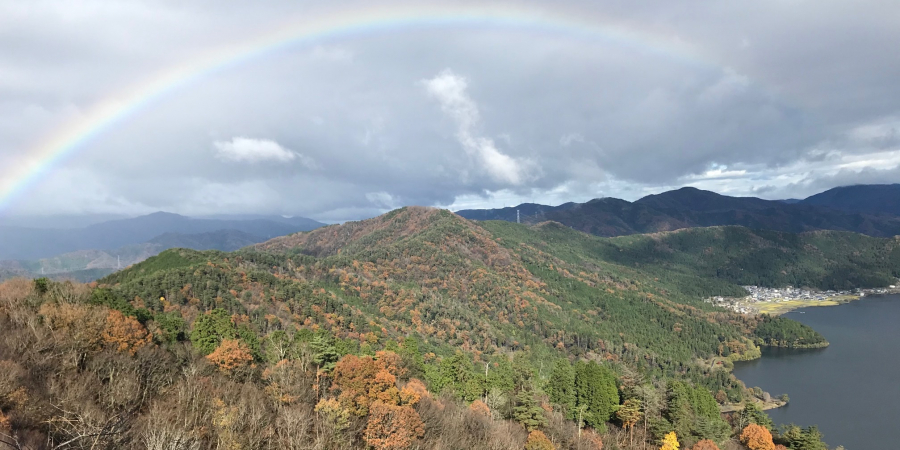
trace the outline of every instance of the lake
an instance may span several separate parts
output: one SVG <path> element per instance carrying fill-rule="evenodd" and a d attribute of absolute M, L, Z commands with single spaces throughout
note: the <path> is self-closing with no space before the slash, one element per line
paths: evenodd
<path fill-rule="evenodd" d="M 824 335 L 831 345 L 825 349 L 803 350 L 781 349 L 763 349 L 762 359 L 735 364 L 734 374 L 749 387 L 758 386 L 775 396 L 786 392 L 791 399 L 786 407 L 767 411 L 776 424 L 794 423 L 802 426 L 817 425 L 831 448 L 841 444 L 849 450 L 897 449 L 897 425 L 900 418 L 900 311 L 900 295 L 871 296 L 839 306 L 806 308 L 788 313 L 784 316 L 807 324 Z"/>

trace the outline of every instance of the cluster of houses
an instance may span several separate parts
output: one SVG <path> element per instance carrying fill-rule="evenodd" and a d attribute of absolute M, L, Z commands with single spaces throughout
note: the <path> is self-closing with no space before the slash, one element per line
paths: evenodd
<path fill-rule="evenodd" d="M 858 295 L 858 292 L 852 291 L 836 291 L 832 290 L 822 291 L 814 291 L 806 289 L 794 288 L 790 285 L 785 288 L 770 288 L 754 286 L 743 286 L 749 293 L 745 300 L 758 302 L 800 300 L 825 300 L 832 297 L 841 296 Z"/>
<path fill-rule="evenodd" d="M 886 294 L 899 292 L 896 284 L 886 288 L 818 291 L 814 290 L 797 288 L 790 286 L 783 288 L 771 288 L 755 286 L 742 286 L 749 294 L 744 298 L 723 297 L 719 296 L 706 299 L 706 301 L 742 314 L 749 314 L 759 312 L 751 305 L 761 302 L 780 302 L 796 300 L 811 301 L 822 301 L 831 299 L 835 297 L 864 296 L 874 294 Z"/>

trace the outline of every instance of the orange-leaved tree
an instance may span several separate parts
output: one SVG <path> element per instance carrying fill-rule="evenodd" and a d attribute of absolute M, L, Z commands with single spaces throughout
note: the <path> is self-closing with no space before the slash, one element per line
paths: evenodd
<path fill-rule="evenodd" d="M 772 436 L 769 430 L 757 424 L 749 424 L 742 432 L 739 440 L 751 450 L 775 450 L 775 445 Z"/>
<path fill-rule="evenodd" d="M 410 448 L 414 440 L 424 435 L 424 424 L 416 411 L 410 405 L 393 405 L 384 403 L 380 401 L 376 401 L 370 406 L 369 415 L 365 432 L 366 443 L 377 450 L 404 450 Z"/>
<path fill-rule="evenodd" d="M 676 433 L 673 431 L 665 435 L 662 441 L 662 445 L 659 450 L 678 450 L 680 445 L 679 444 Z"/>
<path fill-rule="evenodd" d="M 526 441 L 524 448 L 526 450 L 555 450 L 555 447 L 543 432 L 536 430 L 530 432 Z"/>
<path fill-rule="evenodd" d="M 431 398 L 431 396 L 423 382 L 412 377 L 400 391 L 400 400 L 402 404 L 414 405 L 424 398 Z"/>
<path fill-rule="evenodd" d="M 152 341 L 152 336 L 142 324 L 132 317 L 126 316 L 121 312 L 117 310 L 110 310 L 107 316 L 105 329 L 102 335 L 103 341 L 106 346 L 114 348 L 117 352 L 128 352 L 133 355 L 142 347 L 148 344 Z"/>
<path fill-rule="evenodd" d="M 716 443 L 709 439 L 705 439 L 698 442 L 691 447 L 691 450 L 720 450 Z"/>
<path fill-rule="evenodd" d="M 245 367 L 251 363 L 253 358 L 246 344 L 236 339 L 224 339 L 221 343 L 212 353 L 206 356 L 207 359 L 218 366 L 220 370 L 227 372 L 231 372 L 237 369 Z"/>
<path fill-rule="evenodd" d="M 469 409 L 474 412 L 489 418 L 491 417 L 491 411 L 489 407 L 483 401 L 479 400 L 475 400 L 469 405 Z"/>
<path fill-rule="evenodd" d="M 336 364 L 332 374 L 333 379 L 331 390 L 338 393 L 338 399 L 346 410 L 358 416 L 364 416 L 368 414 L 369 405 L 379 400 L 386 404 L 400 404 L 400 393 L 396 385 L 399 357 L 391 352 L 377 352 L 377 359 L 367 356 L 346 355 Z"/>
<path fill-rule="evenodd" d="M 342 408 L 352 414 L 359 416 L 368 416 L 364 437 L 367 444 L 378 450 L 399 450 L 409 448 L 414 440 L 424 435 L 424 424 L 413 406 L 429 395 L 423 382 L 411 378 L 401 391 L 397 386 L 397 379 L 403 372 L 400 366 L 400 357 L 392 352 L 384 351 L 376 353 L 376 357 L 348 355 L 338 361 L 332 373 L 332 391 L 338 393 L 338 400 Z"/>

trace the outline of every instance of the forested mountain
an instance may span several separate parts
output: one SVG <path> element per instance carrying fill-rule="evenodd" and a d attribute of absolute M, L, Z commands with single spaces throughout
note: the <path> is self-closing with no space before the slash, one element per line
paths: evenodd
<path fill-rule="evenodd" d="M 559 222 L 575 229 L 600 236 L 616 236 L 676 230 L 686 228 L 731 225 L 795 233 L 818 230 L 849 231 L 879 237 L 900 235 L 900 216 L 847 211 L 802 202 L 792 203 L 765 200 L 751 197 L 731 197 L 687 187 L 676 190 L 645 197 L 633 202 L 612 198 L 595 199 L 585 203 L 569 203 L 555 207 L 529 204 L 520 210 L 522 223 L 537 223 L 550 220 Z M 457 212 L 462 216 L 474 220 L 498 220 L 515 221 L 516 207 L 490 210 L 466 210 Z"/>
<path fill-rule="evenodd" d="M 213 232 L 221 230 L 232 230 L 256 236 L 258 240 L 262 240 L 299 231 L 308 231 L 324 224 L 307 219 L 298 218 L 275 220 L 271 218 L 263 219 L 196 219 L 175 214 L 160 212 L 134 218 L 109 221 L 73 229 L 54 229 L 11 227 L 0 227 L 0 259 L 34 259 L 51 257 L 65 253 L 84 250 L 106 250 L 144 243 L 165 233 L 194 234 Z"/>
<path fill-rule="evenodd" d="M 72 440 L 80 447 L 164 449 L 179 441 L 182 448 L 498 448 L 638 449 L 677 439 L 686 449 L 742 448 L 738 441 L 757 434 L 771 441 L 772 423 L 749 401 L 754 396 L 728 372 L 731 361 L 759 356 L 758 343 L 825 342 L 817 332 L 792 320 L 742 316 L 702 301 L 710 295 L 742 295 L 740 284 L 753 275 L 761 284 L 803 280 L 812 285 L 860 281 L 877 285 L 898 272 L 895 241 L 842 233 L 787 234 L 758 232 L 728 227 L 608 239 L 587 235 L 553 222 L 529 226 L 499 221 L 474 223 L 442 209 L 407 207 L 378 217 L 281 237 L 234 252 L 171 249 L 89 286 L 14 280 L 0 286 L 0 325 L 11 338 L 0 340 L 0 363 L 11 376 L 0 378 L 0 440 L 56 444 Z M 801 450 L 824 449 L 813 427 L 789 435 L 818 445 Z M 748 402 L 745 411 L 721 417 L 718 404 Z M 713 269 L 746 263 L 749 275 Z M 775 440 L 788 444 L 788 437 L 775 433 Z"/>
<path fill-rule="evenodd" d="M 900 184 L 890 184 L 888 185 L 858 185 L 839 187 L 831 189 L 804 199 L 800 203 L 808 205 L 823 206 L 841 210 L 872 214 L 879 214 L 900 215 Z"/>

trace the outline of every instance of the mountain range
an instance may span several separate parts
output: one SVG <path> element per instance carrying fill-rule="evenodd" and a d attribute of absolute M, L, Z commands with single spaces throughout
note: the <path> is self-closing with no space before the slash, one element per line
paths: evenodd
<path fill-rule="evenodd" d="M 324 224 L 303 217 L 287 218 L 277 216 L 233 216 L 218 218 L 193 218 L 161 212 L 135 218 L 112 220 L 74 229 L 50 228 L 0 227 L 0 279 L 21 276 L 27 277 L 45 275 L 54 278 L 70 278 L 82 281 L 89 281 L 144 260 L 166 249 L 178 247 L 200 250 L 213 250 L 231 251 L 278 236 L 316 228 Z"/>
<path fill-rule="evenodd" d="M 900 235 L 900 184 L 853 186 L 836 188 L 802 200 L 781 201 L 747 197 L 732 197 L 690 187 L 647 196 L 633 202 L 612 198 L 601 198 L 582 203 L 566 203 L 555 207 L 530 203 L 501 209 L 467 210 L 456 211 L 460 216 L 475 220 L 501 220 L 515 222 L 517 218 L 526 223 L 537 223 L 550 220 L 558 222 L 578 230 L 601 236 L 615 236 L 676 230 L 686 228 L 731 225 L 795 233 L 818 230 L 850 231 L 872 236 L 885 237 Z"/>

